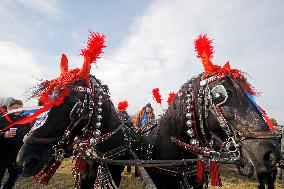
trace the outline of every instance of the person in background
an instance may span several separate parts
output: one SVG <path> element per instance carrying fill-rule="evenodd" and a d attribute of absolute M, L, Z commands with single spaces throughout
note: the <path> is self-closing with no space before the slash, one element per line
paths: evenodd
<path fill-rule="evenodd" d="M 16 100 L 12 97 L 1 97 L 0 100 L 0 107 L 5 109 L 6 110 L 8 105 L 11 100 Z"/>
<path fill-rule="evenodd" d="M 127 111 L 128 103 L 125 99 L 124 101 L 119 102 L 117 107 L 117 111 L 120 118 L 121 118 L 125 125 L 129 127 L 129 128 L 133 128 L 133 125 L 132 120 Z"/>
<path fill-rule="evenodd" d="M 128 105 L 128 102 L 125 100 L 118 103 L 117 111 L 120 118 L 127 127 L 132 128 L 133 128 L 133 124 L 131 118 L 128 113 L 126 109 L 127 109 Z M 126 166 L 127 168 L 127 172 L 131 172 L 131 166 Z"/>
<path fill-rule="evenodd" d="M 3 130 L 12 123 L 13 123 L 24 118 L 21 112 L 14 112 L 10 114 L 7 114 L 9 111 L 21 108 L 24 106 L 21 100 L 17 100 L 13 99 L 8 104 L 7 109 L 1 108 L 0 115 L 0 159 L 0 189 L 12 189 L 15 184 L 16 180 L 19 176 L 21 169 L 16 163 L 16 158 L 19 151 L 23 143 L 23 138 L 26 133 L 28 133 L 31 127 L 30 124 L 19 125 L 15 125 L 9 129 Z M 6 170 L 8 170 L 9 175 L 7 180 L 2 187 L 2 180 L 4 176 Z"/>
<path fill-rule="evenodd" d="M 137 115 L 134 119 L 133 122 L 135 129 L 141 128 L 140 127 L 145 125 L 149 122 L 155 119 L 155 115 L 153 111 L 153 108 L 152 108 L 150 103 L 147 103 Z"/>

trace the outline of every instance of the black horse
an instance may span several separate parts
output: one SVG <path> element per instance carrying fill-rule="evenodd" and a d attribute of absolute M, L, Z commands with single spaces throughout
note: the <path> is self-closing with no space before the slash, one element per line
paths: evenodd
<path fill-rule="evenodd" d="M 144 145 L 144 149 L 143 158 L 151 159 L 168 160 L 194 158 L 203 157 L 214 158 L 215 160 L 232 162 L 236 164 L 240 173 L 251 178 L 255 169 L 259 182 L 259 188 L 265 188 L 266 181 L 269 189 L 274 188 L 274 183 L 276 175 L 276 164 L 279 159 L 279 148 L 277 138 L 269 129 L 269 128 L 256 104 L 250 99 L 250 95 L 246 88 L 248 85 L 245 80 L 241 80 L 228 73 L 221 74 L 212 74 L 205 78 L 203 73 L 196 77 L 185 83 L 178 92 L 166 112 L 161 118 L 157 127 L 147 134 L 147 141 Z M 201 182 L 196 182 L 196 163 L 195 165 L 153 168 L 146 168 L 149 174 L 158 188 L 164 189 L 185 188 L 203 188 L 207 180 L 205 179 Z M 205 172 L 209 173 L 209 165 L 205 162 Z"/>
<path fill-rule="evenodd" d="M 102 85 L 100 81 L 91 75 L 88 83 L 86 79 L 80 79 L 68 84 L 66 88 L 70 92 L 65 97 L 63 102 L 58 106 L 53 106 L 49 111 L 45 118 L 28 133 L 24 140 L 24 144 L 21 149 L 18 155 L 18 162 L 23 165 L 23 172 L 24 176 L 33 176 L 38 174 L 45 166 L 54 170 L 53 166 L 58 159 L 62 160 L 63 157 L 69 157 L 73 155 L 78 157 L 79 162 L 85 161 L 79 158 L 84 158 L 82 152 L 86 153 L 86 149 L 92 149 L 88 153 L 88 157 L 92 156 L 115 159 L 129 159 L 128 151 L 130 142 L 128 137 L 127 139 L 129 128 L 123 122 L 110 99 L 107 87 Z M 77 174 L 77 183 L 75 183 L 78 187 L 87 189 L 95 186 L 100 187 L 107 186 L 110 188 L 116 188 L 119 184 L 124 166 L 103 164 L 95 161 L 87 160 L 87 171 Z M 55 99 L 63 93 L 61 87 L 50 94 Z M 80 163 L 73 170 L 80 169 Z M 48 173 L 48 169 L 44 172 Z"/>

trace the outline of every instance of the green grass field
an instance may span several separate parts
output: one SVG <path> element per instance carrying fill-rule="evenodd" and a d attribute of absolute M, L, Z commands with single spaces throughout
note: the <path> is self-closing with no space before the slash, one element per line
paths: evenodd
<path fill-rule="evenodd" d="M 59 169 L 50 182 L 50 184 L 46 186 L 36 182 L 31 178 L 20 178 L 17 183 L 15 189 L 70 189 L 74 188 L 73 185 L 73 179 L 71 169 L 71 161 L 69 160 L 64 161 Z M 232 166 L 221 166 L 221 174 L 223 186 L 222 189 L 257 189 L 257 181 L 255 177 L 249 179 L 242 177 L 238 174 L 236 169 Z M 134 178 L 134 173 L 127 173 L 126 170 L 123 174 L 123 179 L 121 184 L 119 188 L 122 189 L 138 189 L 142 188 L 141 182 L 138 178 Z M 280 181 L 277 179 L 276 185 L 276 189 L 284 189 L 284 180 Z M 209 186 L 210 189 L 215 189 L 221 187 L 215 187 Z"/>

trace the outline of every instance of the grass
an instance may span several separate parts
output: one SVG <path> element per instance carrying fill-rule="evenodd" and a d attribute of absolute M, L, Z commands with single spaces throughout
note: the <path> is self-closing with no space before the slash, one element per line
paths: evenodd
<path fill-rule="evenodd" d="M 73 183 L 73 177 L 71 171 L 71 160 L 65 160 L 62 164 L 57 172 L 51 180 L 49 185 L 43 185 L 36 182 L 31 178 L 25 178 L 23 177 L 18 180 L 16 184 L 15 189 L 70 189 L 74 188 Z M 221 166 L 220 170 L 222 179 L 223 187 L 215 187 L 209 186 L 210 189 L 218 189 L 216 188 L 225 189 L 253 189 L 257 188 L 257 179 L 254 177 L 250 179 L 240 176 L 234 166 L 231 165 L 227 166 Z M 123 178 L 121 184 L 119 188 L 122 189 L 138 189 L 142 188 L 141 182 L 139 179 L 134 177 L 134 173 L 127 173 L 126 170 L 123 174 Z M 276 185 L 276 189 L 284 189 L 284 177 L 282 181 L 277 180 Z"/>

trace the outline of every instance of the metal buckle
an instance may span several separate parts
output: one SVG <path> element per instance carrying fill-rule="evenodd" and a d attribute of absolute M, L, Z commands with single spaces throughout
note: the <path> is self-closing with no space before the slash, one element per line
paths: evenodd
<path fill-rule="evenodd" d="M 240 157 L 240 153 L 239 146 L 241 145 L 237 144 L 237 143 L 233 137 L 229 137 L 227 143 L 225 144 L 226 152 L 227 150 L 230 154 L 231 159 L 235 161 L 239 159 Z M 234 147 L 234 150 L 233 150 L 230 148 Z"/>
<path fill-rule="evenodd" d="M 54 155 L 56 160 L 58 161 L 62 161 L 64 159 L 64 155 L 65 153 L 64 149 L 60 148 L 61 149 L 54 148 L 54 152 L 55 150 Z"/>

